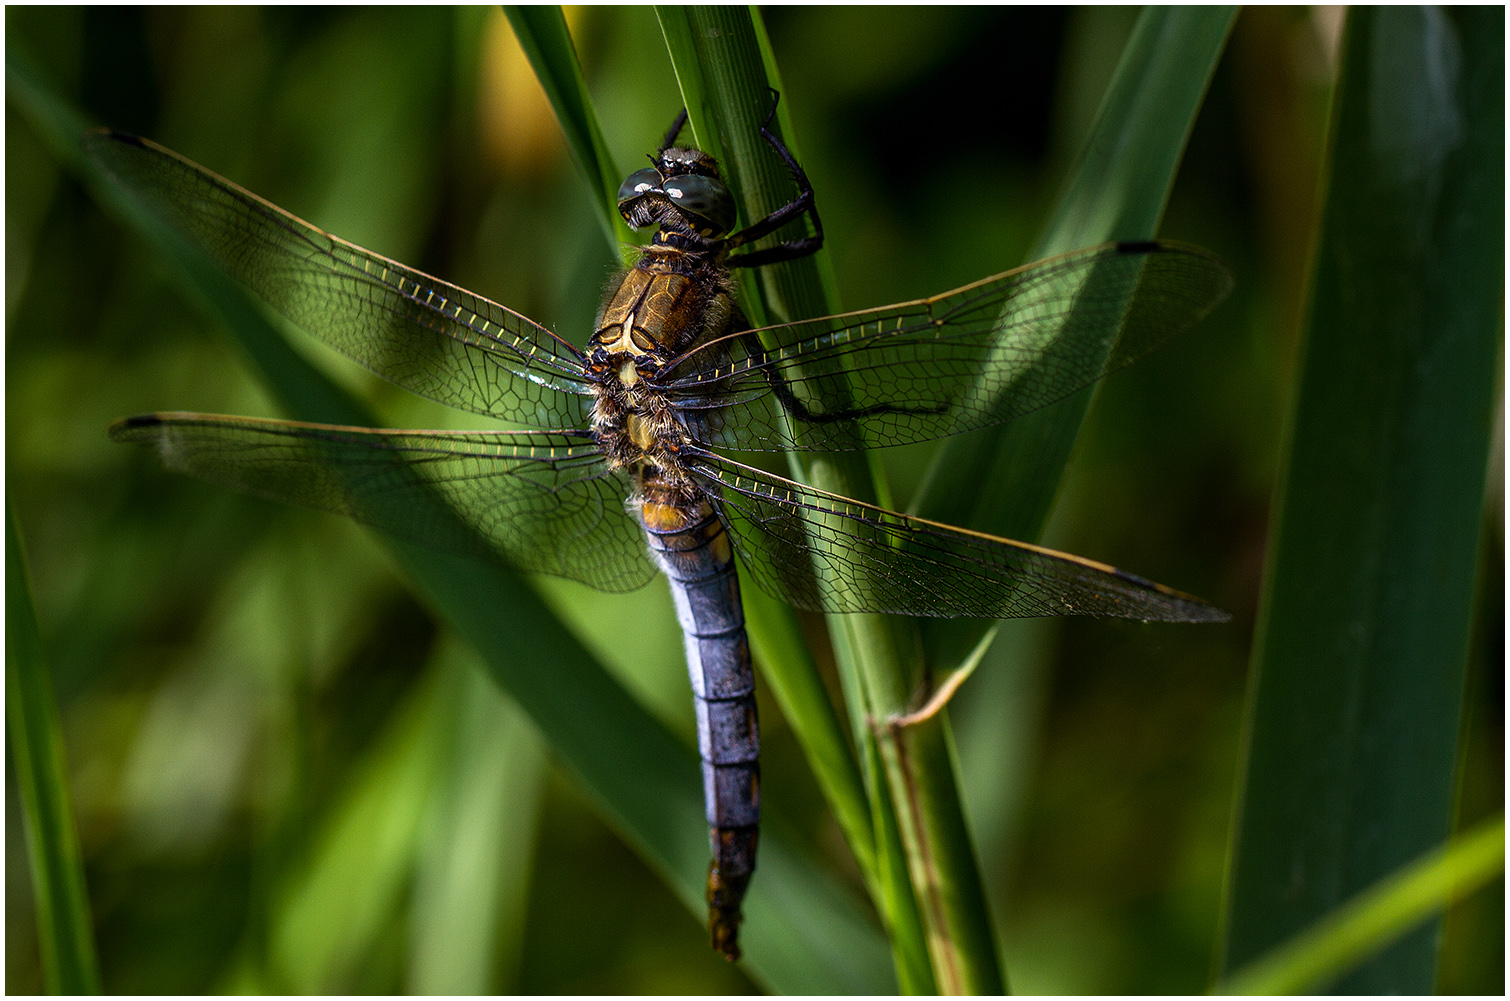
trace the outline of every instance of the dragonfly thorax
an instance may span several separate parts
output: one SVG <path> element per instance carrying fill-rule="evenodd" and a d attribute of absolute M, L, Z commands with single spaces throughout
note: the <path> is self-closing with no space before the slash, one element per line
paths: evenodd
<path fill-rule="evenodd" d="M 698 345 L 724 334 L 736 317 L 732 296 L 732 279 L 715 255 L 653 244 L 645 248 L 640 262 L 617 277 L 606 293 L 588 348 L 586 370 L 593 382 L 595 398 L 592 415 L 593 432 L 611 465 L 618 468 L 647 464 L 661 470 L 667 478 L 682 485 L 687 479 L 677 455 L 691 438 L 664 385 L 677 374 L 677 360 Z"/>

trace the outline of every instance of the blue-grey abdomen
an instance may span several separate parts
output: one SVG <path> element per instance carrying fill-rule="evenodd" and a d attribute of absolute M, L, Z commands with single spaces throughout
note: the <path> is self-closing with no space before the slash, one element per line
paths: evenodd
<path fill-rule="evenodd" d="M 646 502 L 640 512 L 651 554 L 668 578 L 686 646 L 686 655 L 696 713 L 706 812 L 714 856 L 709 875 L 710 928 L 715 948 L 737 955 L 736 938 L 740 904 L 754 866 L 760 807 L 758 754 L 759 740 L 753 673 L 736 570 L 726 530 L 706 503 L 693 513 Z"/>

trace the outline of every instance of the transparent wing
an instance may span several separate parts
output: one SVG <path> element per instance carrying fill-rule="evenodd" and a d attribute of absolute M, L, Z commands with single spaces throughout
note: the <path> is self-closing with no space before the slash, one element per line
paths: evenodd
<path fill-rule="evenodd" d="M 795 606 L 822 612 L 881 612 L 919 616 L 1005 618 L 1079 614 L 1163 621 L 1225 621 L 1228 614 L 1198 599 L 1101 563 L 1031 545 L 958 529 L 843 498 L 714 455 L 701 455 L 693 466 L 730 528 L 741 568 L 773 595 Z"/>
<path fill-rule="evenodd" d="M 606 591 L 626 591 L 644 585 L 654 574 L 638 524 L 625 511 L 628 481 L 609 471 L 591 438 L 548 432 L 492 431 L 460 432 L 382 430 L 185 413 L 125 417 L 110 427 L 111 439 L 155 447 L 167 468 L 262 497 L 344 515 L 396 536 L 453 553 L 502 562 L 521 569 L 567 577 Z"/>
<path fill-rule="evenodd" d="M 126 134 L 98 130 L 83 137 L 84 151 L 153 214 L 206 251 L 221 268 L 306 331 L 391 382 L 448 405 L 536 427 L 582 427 L 587 423 L 588 392 L 579 352 L 546 328 L 503 306 L 334 237 L 165 148 Z"/>
<path fill-rule="evenodd" d="M 1107 244 L 1042 261 L 927 299 L 725 336 L 701 346 L 667 369 L 666 390 L 700 440 L 710 445 L 747 450 L 839 450 L 925 441 L 1006 421 L 1055 402 L 1144 356 L 1206 316 L 1231 290 L 1232 275 L 1218 259 L 1198 249 L 1163 243 Z"/>

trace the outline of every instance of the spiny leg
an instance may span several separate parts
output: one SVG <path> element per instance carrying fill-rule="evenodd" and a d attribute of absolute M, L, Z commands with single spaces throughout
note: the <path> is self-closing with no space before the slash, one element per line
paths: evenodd
<path fill-rule="evenodd" d="M 778 402 L 793 418 L 809 424 L 823 424 L 854 420 L 879 414 L 890 413 L 917 415 L 937 415 L 949 409 L 947 404 L 930 407 L 906 407 L 893 404 L 879 404 L 868 407 L 853 407 L 820 412 L 810 409 L 793 391 L 776 364 L 763 366 L 762 371 Z M 746 329 L 739 333 L 740 343 L 752 360 L 760 358 L 767 353 L 754 332 Z"/>
<path fill-rule="evenodd" d="M 680 112 L 667 132 L 657 151 L 658 156 L 663 154 L 675 144 L 677 137 L 688 121 L 688 113 L 685 106 Z"/>
<path fill-rule="evenodd" d="M 779 102 L 779 94 L 773 90 L 773 105 L 759 132 L 788 167 L 799 189 L 797 198 L 777 209 L 761 220 L 727 238 L 724 244 L 730 248 L 737 248 L 768 235 L 805 214 L 812 220 L 814 235 L 789 240 L 772 247 L 733 255 L 726 262 L 729 267 L 754 267 L 807 256 L 821 248 L 824 238 L 821 220 L 816 208 L 814 191 L 807 176 L 795 157 L 771 128 Z"/>

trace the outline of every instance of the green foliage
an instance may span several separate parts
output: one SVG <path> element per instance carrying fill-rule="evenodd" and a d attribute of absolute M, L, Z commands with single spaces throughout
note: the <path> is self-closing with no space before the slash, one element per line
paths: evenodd
<path fill-rule="evenodd" d="M 81 9 L 7 8 L 8 482 L 31 555 L 40 637 L 52 674 L 105 990 L 152 993 L 258 990 L 598 993 L 869 990 L 937 987 L 926 929 L 957 927 L 970 962 L 1004 966 L 1021 992 L 1196 992 L 1208 984 L 1231 830 L 1244 678 L 1310 248 L 1336 27 L 1319 14 L 1283 10 L 1127 12 L 1107 9 L 777 8 L 739 26 L 744 11 L 593 9 L 440 12 L 432 9 Z M 1072 404 L 1023 426 L 942 445 L 890 450 L 858 468 L 803 471 L 902 508 L 1046 541 L 1205 596 L 1237 615 L 1221 629 L 1046 621 L 1004 624 L 923 749 L 955 857 L 944 869 L 975 902 L 942 921 L 917 908 L 916 850 L 897 820 L 895 772 L 870 724 L 960 663 L 987 626 L 814 620 L 746 589 L 762 682 L 764 831 L 738 968 L 707 949 L 700 896 L 707 853 L 680 639 L 664 587 L 613 597 L 374 542 L 337 519 L 283 510 L 162 474 L 149 457 L 110 445 L 102 428 L 118 415 L 164 408 L 373 421 L 390 427 L 475 427 L 478 421 L 395 391 L 266 319 L 170 248 L 148 251 L 122 204 L 103 214 L 75 183 L 77 131 L 94 122 L 149 135 L 329 230 L 504 302 L 580 342 L 624 237 L 611 207 L 621 171 L 643 163 L 688 94 L 696 138 L 735 172 L 746 215 L 786 199 L 786 176 L 746 126 L 766 113 L 763 79 L 719 80 L 754 65 L 781 90 L 780 125 L 814 182 L 828 237 L 826 256 L 747 278 L 749 298 L 769 315 L 869 306 L 947 290 L 1069 243 L 1154 234 L 1212 247 L 1239 276 L 1234 300 L 1200 329 Z M 1501 810 L 1501 690 L 1479 680 L 1460 759 L 1459 828 Z M 6 988 L 40 992 L 49 939 L 45 878 L 11 869 Z M 1502 992 L 1493 929 L 1448 919 L 1458 989 Z M 1471 679 L 1501 676 L 1501 601 L 1481 602 Z M 1375 948 L 1406 911 L 1363 905 L 1350 948 Z M 1502 539 L 1485 537 L 1483 593 L 1498 594 Z M 1463 286 L 1464 310 L 1498 310 L 1499 290 Z M 1462 584 L 1443 608 L 1464 636 L 1470 600 Z M 12 719 L 12 788 L 26 793 Z"/>
<path fill-rule="evenodd" d="M 6 696 L 10 759 L 14 764 L 32 883 L 37 902 L 38 936 L 46 986 L 49 993 L 78 994 L 99 992 L 99 975 L 74 815 L 62 732 L 37 625 L 25 555 L 14 516 L 7 507 L 6 534 Z"/>
<path fill-rule="evenodd" d="M 608 150 L 591 103 L 591 98 L 570 38 L 564 15 L 558 6 L 505 6 L 512 28 L 546 93 L 578 168 L 597 190 L 593 202 L 611 244 L 632 244 L 633 234 L 617 209 L 617 193 L 623 178 Z M 626 250 L 626 264 L 631 262 Z"/>
<path fill-rule="evenodd" d="M 1505 826 L 1502 814 L 1391 876 L 1334 910 L 1308 930 L 1218 982 L 1214 993 L 1268 995 L 1314 993 L 1366 961 L 1388 943 L 1505 873 Z"/>
<path fill-rule="evenodd" d="M 1232 863 L 1225 965 L 1229 970 L 1253 959 L 1448 837 L 1458 770 L 1460 719 L 1501 339 L 1504 229 L 1503 11 L 1459 12 L 1360 9 L 1348 21 L 1331 127 L 1330 164 L 1288 449 L 1279 492 L 1248 707 L 1246 766 Z M 1437 930 L 1433 924 L 1369 961 L 1336 985 L 1345 993 L 1426 993 L 1436 980 Z"/>

